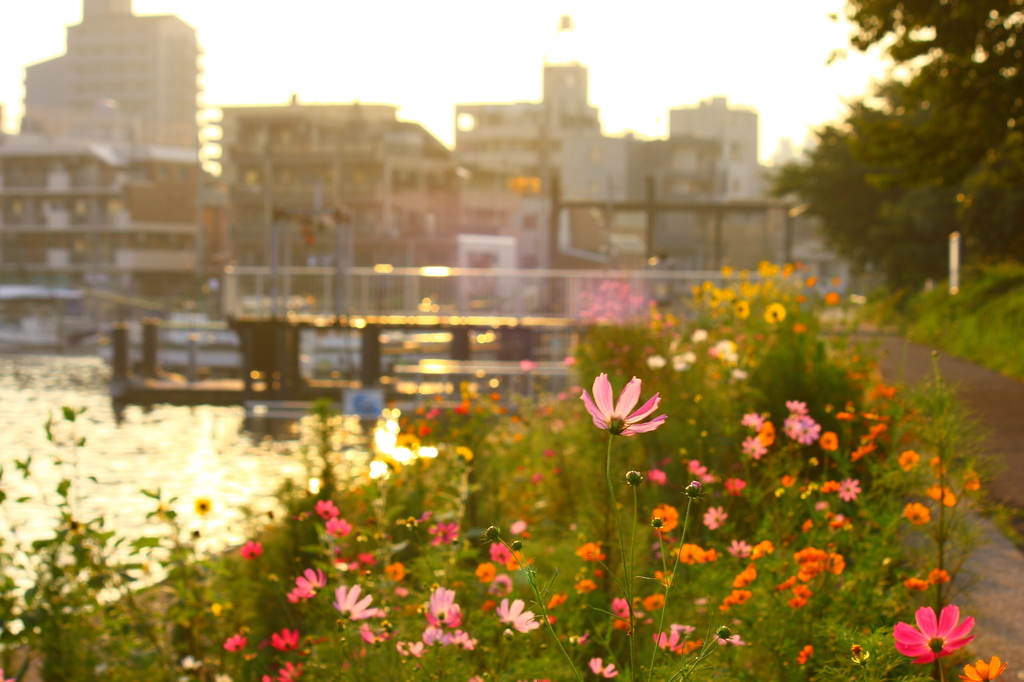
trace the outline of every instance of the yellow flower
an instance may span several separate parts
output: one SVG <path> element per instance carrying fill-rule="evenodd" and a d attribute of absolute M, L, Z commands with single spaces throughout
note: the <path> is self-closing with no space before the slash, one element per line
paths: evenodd
<path fill-rule="evenodd" d="M 201 516 L 204 516 L 212 510 L 212 501 L 207 498 L 199 498 L 195 500 L 194 507 L 196 513 Z"/>
<path fill-rule="evenodd" d="M 220 616 L 224 608 L 222 604 L 218 603 L 213 603 L 210 607 L 211 613 L 216 617 Z"/>
<path fill-rule="evenodd" d="M 750 304 L 745 300 L 737 300 L 734 305 L 734 312 L 737 318 L 742 319 L 748 319 L 750 312 Z"/>
<path fill-rule="evenodd" d="M 785 307 L 778 303 L 772 303 L 767 308 L 764 315 L 765 320 L 770 324 L 776 324 L 786 319 L 786 311 Z"/>
<path fill-rule="evenodd" d="M 473 451 L 469 448 L 464 446 L 457 446 L 455 450 L 456 454 L 460 456 L 467 462 L 472 461 L 474 455 Z"/>

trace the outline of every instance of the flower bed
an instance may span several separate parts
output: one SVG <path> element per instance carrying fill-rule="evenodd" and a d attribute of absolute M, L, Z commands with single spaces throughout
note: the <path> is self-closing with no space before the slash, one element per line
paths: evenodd
<path fill-rule="evenodd" d="M 952 610 L 956 570 L 970 546 L 959 525 L 981 482 L 970 455 L 970 432 L 951 393 L 939 380 L 915 392 L 875 383 L 869 355 L 818 337 L 814 302 L 793 273 L 765 267 L 757 283 L 738 276 L 724 290 L 708 285 L 694 292 L 695 318 L 684 322 L 652 311 L 645 325 L 591 327 L 571 360 L 588 389 L 521 402 L 513 410 L 464 384 L 457 400 L 423 405 L 411 415 L 389 411 L 368 467 L 343 466 L 330 444 L 335 423 L 323 410 L 314 420 L 308 485 L 286 486 L 280 493 L 284 514 L 251 519 L 251 541 L 222 557 L 200 556 L 157 492 L 153 520 L 168 529 L 165 534 L 135 541 L 136 565 L 114 562 L 101 522 L 78 523 L 65 503 L 57 537 L 38 546 L 37 583 L 27 591 L 8 581 L 0 606 L 25 625 L 18 634 L 2 634 L 8 671 L 16 646 L 44 658 L 47 679 L 102 679 L 302 680 L 682 680 L 691 678 L 911 680 L 943 673 L 969 642 L 972 622 Z M 168 577 L 155 587 L 131 589 L 144 561 L 160 562 Z M 965 671 L 971 680 L 991 679 L 1001 665 L 997 660 Z M 6 569 L 25 559 L 0 549 Z"/>

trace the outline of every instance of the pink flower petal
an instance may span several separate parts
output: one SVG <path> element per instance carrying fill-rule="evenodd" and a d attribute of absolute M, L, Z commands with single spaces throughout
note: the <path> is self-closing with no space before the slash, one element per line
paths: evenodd
<path fill-rule="evenodd" d="M 627 416 L 635 407 L 639 399 L 642 387 L 642 381 L 636 377 L 633 377 L 623 390 L 617 403 L 615 409 L 613 416 L 624 420 Z"/>
<path fill-rule="evenodd" d="M 592 416 L 593 422 L 599 429 L 607 429 L 609 425 L 598 408 L 590 397 L 588 393 L 584 390 L 581 397 L 589 414 Z"/>
<path fill-rule="evenodd" d="M 951 604 L 944 607 L 941 612 L 939 619 L 937 632 L 939 636 L 946 637 L 956 628 L 960 616 L 959 609 L 956 605 Z"/>
<path fill-rule="evenodd" d="M 661 415 L 648 422 L 631 425 L 624 429 L 621 435 L 624 436 L 631 436 L 640 433 L 644 433 L 656 430 L 667 418 L 667 415 Z"/>
<path fill-rule="evenodd" d="M 939 636 L 937 619 L 934 610 L 929 607 L 922 607 L 916 612 L 915 617 L 918 626 L 921 632 L 929 639 Z M 956 616 L 959 617 L 959 611 L 954 605 L 952 608 L 956 609 Z"/>
<path fill-rule="evenodd" d="M 930 638 L 908 624 L 900 622 L 895 625 L 894 636 L 898 645 L 911 646 L 926 646 Z M 919 655 L 917 654 L 906 654 L 909 655 Z"/>
<path fill-rule="evenodd" d="M 641 421 L 654 412 L 660 403 L 660 394 L 656 394 L 636 411 L 629 415 L 626 419 L 627 422 L 636 422 Z"/>
<path fill-rule="evenodd" d="M 611 385 L 606 374 L 602 372 L 595 380 L 593 386 L 593 396 L 597 407 L 603 419 L 609 421 L 613 413 L 613 393 Z"/>

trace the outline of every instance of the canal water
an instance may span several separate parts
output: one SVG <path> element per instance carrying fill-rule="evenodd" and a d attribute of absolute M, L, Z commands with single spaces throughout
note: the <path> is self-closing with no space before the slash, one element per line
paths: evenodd
<path fill-rule="evenodd" d="M 22 540 L 51 536 L 57 518 L 55 489 L 63 478 L 79 482 L 69 497 L 79 505 L 75 515 L 81 518 L 105 517 L 109 527 L 132 538 L 159 531 L 144 519 L 156 504 L 140 491 L 161 489 L 165 498 L 178 497 L 173 506 L 186 528 L 200 531 L 204 549 L 211 551 L 240 542 L 246 535 L 242 506 L 259 513 L 275 509 L 274 491 L 288 477 L 305 480 L 305 470 L 296 441 L 271 440 L 243 430 L 244 409 L 240 407 L 190 407 L 158 406 L 148 410 L 129 406 L 117 420 L 107 392 L 108 368 L 98 357 L 80 357 L 0 355 L 0 466 L 4 467 L 0 488 L 8 497 L 0 507 L 0 533 L 8 533 L 13 525 Z M 72 427 L 63 422 L 53 429 L 56 439 L 65 443 L 84 436 L 86 444 L 77 451 L 77 473 L 73 448 L 49 443 L 43 427 L 51 413 L 58 422 L 62 407 L 87 408 Z M 195 500 L 201 498 L 212 500 L 212 511 L 202 517 L 195 512 Z M 31 457 L 31 476 L 25 480 L 14 464 Z M 14 501 L 21 497 L 32 498 L 23 504 Z"/>

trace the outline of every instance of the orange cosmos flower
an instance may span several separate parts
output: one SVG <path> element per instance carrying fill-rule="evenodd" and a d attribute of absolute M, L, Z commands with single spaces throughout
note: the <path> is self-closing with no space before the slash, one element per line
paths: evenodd
<path fill-rule="evenodd" d="M 742 588 L 747 586 L 755 580 L 757 576 L 757 572 L 753 564 L 751 564 L 734 579 L 733 584 L 733 588 Z"/>
<path fill-rule="evenodd" d="M 795 484 L 796 480 L 793 476 L 787 474 L 781 478 L 781 482 L 782 486 L 788 488 Z"/>
<path fill-rule="evenodd" d="M 665 573 L 661 571 L 656 571 L 655 574 L 656 579 L 663 585 L 667 587 L 671 585 L 672 581 L 671 574 Z"/>
<path fill-rule="evenodd" d="M 821 485 L 821 493 L 829 493 L 838 492 L 841 488 L 840 482 L 832 480 L 834 481 L 828 481 Z"/>
<path fill-rule="evenodd" d="M 798 655 L 797 660 L 799 665 L 804 665 L 807 661 L 814 653 L 814 647 L 811 645 L 805 645 Z"/>
<path fill-rule="evenodd" d="M 999 677 L 1005 671 L 1007 663 L 1001 662 L 998 656 L 993 656 L 987 664 L 984 660 L 979 660 L 973 665 L 965 665 L 964 670 L 965 675 L 960 675 L 959 678 L 967 682 L 989 682 Z"/>
<path fill-rule="evenodd" d="M 579 594 L 585 594 L 593 591 L 597 589 L 597 584 L 593 580 L 589 579 L 583 579 L 576 584 L 575 588 Z"/>
<path fill-rule="evenodd" d="M 797 334 L 802 334 L 807 332 L 808 328 L 806 324 L 798 322 L 793 325 L 793 332 Z M 801 300 L 797 302 L 802 302 Z"/>
<path fill-rule="evenodd" d="M 819 440 L 819 446 L 826 451 L 833 451 L 837 450 L 839 446 L 839 442 L 837 434 L 830 431 L 826 431 L 821 436 Z"/>
<path fill-rule="evenodd" d="M 980 479 L 977 473 L 972 471 L 965 474 L 964 481 L 964 488 L 969 491 L 975 491 L 979 490 L 981 486 Z"/>
<path fill-rule="evenodd" d="M 576 550 L 576 554 L 585 561 L 603 561 L 606 559 L 606 555 L 601 552 L 600 543 L 588 542 Z"/>
<path fill-rule="evenodd" d="M 813 529 L 814 524 L 811 519 L 807 519 L 802 525 L 802 532 L 806 533 Z"/>
<path fill-rule="evenodd" d="M 664 533 L 668 533 L 675 529 L 678 525 L 679 514 L 677 509 L 667 504 L 658 504 L 652 512 L 652 519 L 661 519 L 663 525 L 658 530 Z"/>
<path fill-rule="evenodd" d="M 898 461 L 899 466 L 906 472 L 910 471 L 920 462 L 920 455 L 912 450 L 905 451 L 899 456 Z"/>
<path fill-rule="evenodd" d="M 805 283 L 808 288 L 811 288 L 815 286 L 817 282 L 817 277 L 811 276 L 813 277 L 808 278 Z"/>
<path fill-rule="evenodd" d="M 645 609 L 649 611 L 653 611 L 663 607 L 665 603 L 665 598 L 663 594 L 652 594 L 642 600 L 642 603 Z"/>
<path fill-rule="evenodd" d="M 794 597 L 789 600 L 788 603 L 794 609 L 800 608 L 806 605 L 810 597 L 813 596 L 813 592 L 805 585 L 801 585 L 797 584 L 792 589 Z"/>
<path fill-rule="evenodd" d="M 550 599 L 546 607 L 550 610 L 553 609 L 562 604 L 566 602 L 568 598 L 567 594 L 563 593 L 555 593 Z"/>
<path fill-rule="evenodd" d="M 930 497 L 936 501 L 941 501 L 946 507 L 952 507 L 956 505 L 957 499 L 956 497 L 949 489 L 938 486 L 933 486 L 926 491 L 929 497 Z"/>
<path fill-rule="evenodd" d="M 873 442 L 869 442 L 862 445 L 852 452 L 850 456 L 852 461 L 855 462 L 876 449 L 877 445 Z"/>
<path fill-rule="evenodd" d="M 855 417 L 854 413 L 844 411 L 836 414 L 837 420 L 842 421 L 852 421 Z"/>
<path fill-rule="evenodd" d="M 787 590 L 791 588 L 796 584 L 797 580 L 796 576 L 791 576 L 790 578 L 775 587 L 775 591 L 783 591 Z"/>
<path fill-rule="evenodd" d="M 487 584 L 493 581 L 496 575 L 496 568 L 493 563 L 487 562 L 479 565 L 476 570 L 475 573 L 481 583 Z"/>
<path fill-rule="evenodd" d="M 695 641 L 688 641 L 684 642 L 681 653 L 682 655 L 686 655 L 700 648 L 703 644 L 703 640 L 697 640 Z"/>
<path fill-rule="evenodd" d="M 774 551 L 774 546 L 770 541 L 766 540 L 757 544 L 752 548 L 751 559 L 756 560 L 768 554 L 772 554 Z"/>
<path fill-rule="evenodd" d="M 839 304 L 840 300 L 840 295 L 836 292 L 829 292 L 825 298 L 825 303 L 830 306 L 834 306 Z"/>
<path fill-rule="evenodd" d="M 911 591 L 925 591 L 930 587 L 930 583 L 927 581 L 919 579 L 915 577 L 912 577 L 905 580 L 904 583 L 905 588 Z"/>
<path fill-rule="evenodd" d="M 721 611 L 728 611 L 731 605 L 740 605 L 746 602 L 753 596 L 752 592 L 746 590 L 734 589 L 729 596 L 727 596 L 719 607 Z"/>
<path fill-rule="evenodd" d="M 406 574 L 405 566 L 400 562 L 396 562 L 386 566 L 384 569 L 386 575 L 391 579 L 397 582 L 403 580 Z"/>
<path fill-rule="evenodd" d="M 929 574 L 929 582 L 934 585 L 937 585 L 943 583 L 947 583 L 951 581 L 951 577 L 946 570 L 935 568 Z"/>
<path fill-rule="evenodd" d="M 909 503 L 905 508 L 903 516 L 915 525 L 923 525 L 929 523 L 931 519 L 931 512 L 927 507 L 919 503 Z"/>
<path fill-rule="evenodd" d="M 775 428 L 772 422 L 766 420 L 757 434 L 757 438 L 760 442 L 762 446 L 767 447 L 771 446 L 775 442 L 776 433 Z"/>

